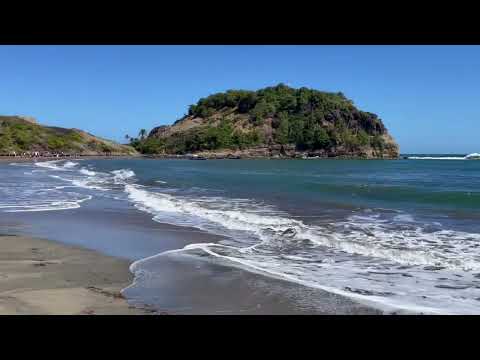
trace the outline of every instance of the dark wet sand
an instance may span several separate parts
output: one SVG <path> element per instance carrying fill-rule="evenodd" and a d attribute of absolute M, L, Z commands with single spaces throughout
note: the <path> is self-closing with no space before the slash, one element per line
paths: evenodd
<path fill-rule="evenodd" d="M 379 310 L 360 304 L 344 297 L 320 290 L 306 287 L 301 285 L 232 267 L 201 260 L 190 256 L 167 255 L 158 257 L 147 262 L 144 267 L 147 271 L 154 270 L 154 274 L 162 274 L 149 279 L 147 288 L 140 282 L 131 286 L 122 292 L 133 303 L 146 301 L 159 310 L 163 310 L 171 314 L 244 314 L 253 315 L 257 314 L 288 315 L 333 315 L 337 314 L 376 315 L 383 314 Z"/>

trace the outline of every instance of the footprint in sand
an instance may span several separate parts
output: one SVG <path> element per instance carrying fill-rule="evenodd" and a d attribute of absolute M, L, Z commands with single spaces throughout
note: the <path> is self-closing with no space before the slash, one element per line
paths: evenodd
<path fill-rule="evenodd" d="M 38 267 L 43 267 L 49 265 L 54 265 L 59 263 L 55 262 L 50 262 L 43 260 L 37 260 L 38 262 L 33 264 L 33 266 Z"/>

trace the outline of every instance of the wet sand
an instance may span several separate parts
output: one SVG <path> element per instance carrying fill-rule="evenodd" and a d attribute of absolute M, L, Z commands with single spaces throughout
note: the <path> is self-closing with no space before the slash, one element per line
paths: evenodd
<path fill-rule="evenodd" d="M 382 315 L 381 311 L 354 301 L 348 298 L 317 289 L 309 288 L 302 285 L 228 266 L 188 256 L 165 255 L 148 261 L 142 268 L 150 274 L 147 281 L 139 281 L 122 291 L 132 304 L 147 302 L 160 311 L 165 311 L 173 315 L 177 314 L 188 315 L 196 314 L 205 315 Z"/>
<path fill-rule="evenodd" d="M 127 303 L 120 293 L 121 289 L 129 285 L 132 280 L 128 261 L 103 255 L 94 251 L 79 248 L 60 244 L 54 242 L 21 236 L 0 236 L 0 314 L 55 314 L 59 315 L 76 314 L 145 314 L 150 312 L 145 309 L 135 308 Z"/>

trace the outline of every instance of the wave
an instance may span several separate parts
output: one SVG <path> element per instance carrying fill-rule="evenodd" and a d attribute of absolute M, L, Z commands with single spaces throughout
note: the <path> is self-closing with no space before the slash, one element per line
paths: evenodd
<path fill-rule="evenodd" d="M 464 158 L 469 159 L 480 159 L 480 153 L 473 153 L 468 155 Z"/>
<path fill-rule="evenodd" d="M 31 165 L 28 163 L 18 163 L 12 162 L 14 163 L 9 163 L 10 166 L 17 166 L 26 167 Z"/>
<path fill-rule="evenodd" d="M 80 208 L 81 206 L 80 204 L 93 198 L 89 194 L 88 196 L 75 200 L 62 200 L 40 201 L 33 201 L 27 204 L 4 204 L 0 203 L 0 208 L 4 212 L 9 212 L 13 213 L 18 212 L 32 212 L 55 211 L 66 210 Z"/>
<path fill-rule="evenodd" d="M 430 233 L 419 227 L 401 231 L 371 217 L 366 219 L 351 217 L 345 222 L 340 222 L 328 227 L 307 225 L 301 221 L 280 215 L 270 216 L 271 211 L 258 211 L 260 207 L 252 202 L 233 210 L 228 210 L 223 207 L 208 206 L 200 199 L 184 199 L 167 194 L 155 193 L 139 188 L 135 185 L 126 185 L 125 190 L 136 207 L 153 215 L 155 221 L 168 222 L 195 227 L 222 235 L 228 235 L 232 231 L 238 232 L 234 235 L 244 235 L 242 240 L 259 240 L 250 247 L 239 248 L 239 252 L 247 252 L 256 248 L 265 247 L 279 249 L 297 244 L 311 243 L 311 245 L 328 247 L 348 253 L 383 259 L 406 265 L 418 265 L 445 266 L 453 269 L 470 270 L 480 270 L 475 244 L 480 242 L 480 234 L 474 234 L 442 230 Z M 441 245 L 449 245 L 449 253 L 440 251 Z M 402 244 L 402 248 L 396 248 L 392 241 L 396 237 L 397 244 Z M 226 203 L 235 202 L 231 199 L 224 199 Z M 412 220 L 406 216 L 407 223 Z M 466 251 L 471 244 L 471 251 Z"/>
<path fill-rule="evenodd" d="M 79 164 L 74 162 L 68 161 L 63 164 L 63 168 L 68 169 L 72 168 L 78 165 Z"/>
<path fill-rule="evenodd" d="M 227 237 L 218 243 L 193 243 L 181 249 L 168 251 L 134 262 L 129 269 L 135 276 L 135 282 L 129 287 L 145 286 L 159 274 L 149 271 L 149 266 L 165 256 L 206 255 L 213 261 L 219 261 L 223 264 L 281 279 L 352 298 L 363 303 L 388 311 L 401 309 L 408 312 L 440 314 L 471 313 L 480 313 L 477 299 L 480 295 L 473 270 L 480 271 L 480 234 L 448 230 L 429 231 L 424 229 L 411 215 L 394 212 L 391 219 L 384 219 L 378 214 L 368 212 L 326 225 L 310 225 L 246 199 L 206 198 L 189 198 L 153 192 L 134 184 L 126 184 L 125 192 L 138 209 L 150 213 L 155 221 L 182 226 L 194 227 Z M 452 294 L 452 289 L 460 289 L 461 297 L 456 293 Z M 444 280 L 439 286 L 439 277 Z"/>
<path fill-rule="evenodd" d="M 50 175 L 51 178 L 59 179 L 60 180 L 70 182 L 73 186 L 82 188 L 87 189 L 95 190 L 108 191 L 109 189 L 105 187 L 98 185 L 98 183 L 91 179 L 71 179 L 55 175 Z"/>
<path fill-rule="evenodd" d="M 88 176 L 95 176 L 96 174 L 96 172 L 89 170 L 85 168 L 83 168 L 79 170 L 80 173 Z"/>
<path fill-rule="evenodd" d="M 73 168 L 79 164 L 74 162 L 69 161 L 65 162 L 61 167 L 57 165 L 65 160 L 52 160 L 54 161 L 37 162 L 36 161 L 35 166 L 57 171 L 67 171 Z"/>
<path fill-rule="evenodd" d="M 122 169 L 118 170 L 110 171 L 112 172 L 110 173 L 114 175 L 113 180 L 115 184 L 124 184 L 125 182 L 125 180 L 132 178 L 136 175 L 133 170 L 127 169 Z"/>
<path fill-rule="evenodd" d="M 408 157 L 408 159 L 417 160 L 473 160 L 480 159 L 480 153 L 472 153 L 462 157 L 453 157 L 445 156 L 441 157 L 437 156 L 438 157 L 427 156 L 423 157 L 419 156 L 414 156 Z"/>

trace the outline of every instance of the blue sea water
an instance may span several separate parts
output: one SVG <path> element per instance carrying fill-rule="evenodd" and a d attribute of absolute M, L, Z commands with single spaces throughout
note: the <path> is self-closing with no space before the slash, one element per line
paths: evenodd
<path fill-rule="evenodd" d="M 137 242 L 118 239 L 118 246 L 111 239 L 103 244 L 82 243 L 83 245 L 135 260 L 130 270 L 137 276 L 133 287 L 148 286 L 148 282 L 162 274 L 151 272 L 152 264 L 165 256 L 194 257 L 203 261 L 210 261 L 346 296 L 382 309 L 398 309 L 428 313 L 480 313 L 480 162 L 460 156 L 417 156 L 396 160 L 211 160 L 206 161 L 129 159 L 115 160 L 71 160 L 0 165 L 0 216 L 4 219 L 29 219 L 34 234 L 38 219 L 57 219 L 72 214 L 96 214 L 91 218 L 102 218 L 105 226 L 96 228 L 108 239 L 109 227 L 123 226 L 109 214 L 121 212 L 144 217 L 136 229 Z M 141 241 L 143 232 L 150 223 L 171 225 L 178 229 L 192 229 L 199 234 L 193 242 L 172 241 L 167 252 L 158 251 L 164 238 L 160 235 L 152 241 Z"/>

